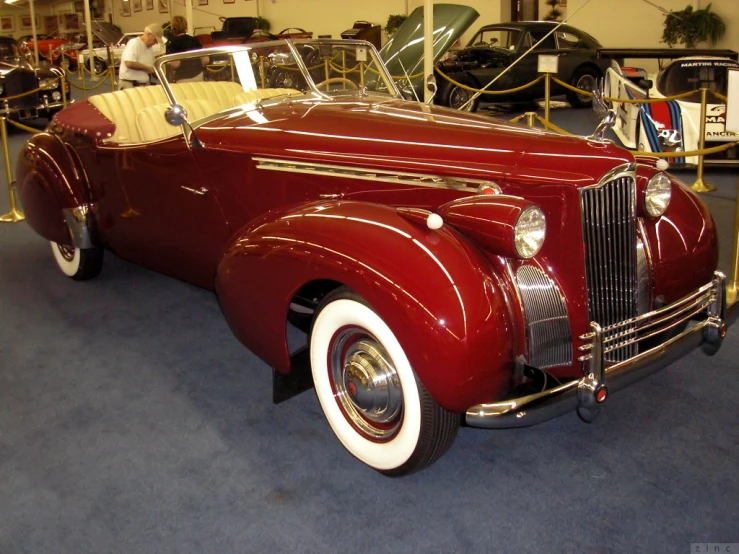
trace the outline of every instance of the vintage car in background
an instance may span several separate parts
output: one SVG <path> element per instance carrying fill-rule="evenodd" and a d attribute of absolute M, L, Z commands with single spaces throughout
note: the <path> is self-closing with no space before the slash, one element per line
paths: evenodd
<path fill-rule="evenodd" d="M 195 36 L 204 47 L 224 46 L 258 42 L 263 42 L 286 38 L 299 39 L 313 38 L 313 33 L 300 28 L 286 28 L 276 35 L 270 33 L 265 29 L 261 28 L 262 20 L 256 17 L 248 17 L 221 17 L 222 29 L 217 31 L 196 34 Z"/>
<path fill-rule="evenodd" d="M 280 402 L 313 385 L 330 427 L 349 452 L 369 466 L 388 475 L 403 475 L 429 466 L 452 445 L 461 421 L 483 428 L 525 427 L 570 411 L 591 422 L 611 393 L 700 346 L 708 355 L 719 349 L 726 330 L 725 277 L 717 271 L 717 233 L 708 209 L 692 191 L 649 158 L 638 157 L 606 140 L 561 135 L 404 99 L 370 43 L 350 40 L 288 41 L 209 49 L 161 57 L 155 65 L 163 84 L 94 95 L 57 113 L 46 132 L 30 137 L 18 158 L 16 181 L 28 224 L 49 242 L 58 267 L 73 280 L 93 279 L 102 269 L 105 250 L 150 269 L 213 290 L 236 337 L 273 369 L 273 401 Z M 168 66 L 204 55 L 227 58 L 233 70 L 231 81 L 167 83 Z M 275 88 L 256 70 L 262 57 L 279 52 L 301 76 L 306 89 Z M 680 401 L 661 394 L 654 403 Z"/>
<path fill-rule="evenodd" d="M 34 41 L 32 36 L 23 41 L 21 44 L 27 48 L 31 52 L 35 52 L 38 48 L 39 59 L 49 60 L 53 60 L 53 54 L 62 46 L 70 42 L 68 37 L 55 34 L 51 34 L 49 35 L 38 35 L 38 40 Z"/>
<path fill-rule="evenodd" d="M 16 120 L 33 119 L 42 116 L 50 118 L 58 111 L 64 107 L 62 89 L 63 84 L 60 78 L 63 74 L 60 68 L 53 66 L 34 68 L 23 54 L 21 45 L 14 39 L 7 37 L 0 37 L 0 110 L 6 116 Z M 67 97 L 69 99 L 69 84 L 64 80 Z"/>
<path fill-rule="evenodd" d="M 108 46 L 99 43 L 93 46 L 92 70 L 96 73 L 101 73 L 109 67 L 110 61 L 108 51 L 109 47 L 114 66 L 118 67 L 126 44 L 131 40 L 137 38 L 143 34 L 143 32 L 131 32 L 120 35 L 115 40 L 110 42 Z M 78 51 L 77 56 L 77 63 L 83 63 L 88 70 L 91 70 L 90 61 L 90 49 L 86 47 Z M 165 52 L 165 47 L 158 43 L 151 47 L 157 57 Z"/>
<path fill-rule="evenodd" d="M 555 77 L 578 88 L 591 91 L 610 65 L 610 61 L 598 56 L 599 42 L 588 34 L 571 26 L 548 21 L 516 22 L 487 25 L 480 28 L 465 48 L 446 54 L 456 41 L 480 15 L 474 10 L 466 6 L 443 4 L 434 6 L 434 60 L 436 64 L 438 89 L 434 98 L 434 103 L 475 112 L 481 102 L 528 102 L 545 97 L 545 86 L 543 81 L 523 90 L 501 95 L 482 95 L 472 100 L 474 93 L 466 88 L 481 89 L 499 75 L 504 74 L 486 90 L 499 91 L 516 89 L 538 78 L 538 55 L 558 55 L 558 70 Z M 395 77 L 419 75 L 423 70 L 423 10 L 421 6 L 413 12 L 381 50 L 381 55 Z M 551 81 L 551 96 L 565 95 L 572 107 L 588 107 L 592 105 L 592 96 L 568 90 Z M 423 98 L 421 78 L 411 78 L 412 87 L 419 98 Z M 541 43 L 521 60 L 517 60 L 543 39 Z M 452 83 L 446 76 L 459 84 Z"/>
<path fill-rule="evenodd" d="M 701 112 L 701 88 L 707 88 L 707 105 L 705 115 L 705 147 L 709 148 L 723 143 L 739 141 L 739 134 L 725 129 L 726 103 L 718 94 L 727 97 L 728 68 L 739 68 L 736 52 L 727 51 L 726 56 L 696 55 L 674 59 L 655 74 L 648 75 L 645 69 L 634 67 L 626 67 L 616 62 L 608 69 L 605 80 L 605 94 L 612 98 L 633 100 L 669 98 L 693 91 L 691 95 L 678 99 L 642 104 L 613 101 L 613 109 L 618 113 L 614 131 L 625 147 L 648 152 L 690 152 L 700 150 Z M 734 146 L 721 152 L 704 155 L 704 163 L 711 164 L 739 163 L 739 147 Z M 668 158 L 669 163 L 675 166 L 694 165 L 698 164 L 698 155 Z M 653 52 L 652 56 L 677 57 L 681 51 Z"/>
<path fill-rule="evenodd" d="M 533 46 L 543 40 L 538 46 L 487 89 L 492 91 L 515 89 L 533 81 L 541 75 L 538 71 L 538 55 L 558 55 L 558 70 L 555 76 L 564 82 L 581 89 L 592 90 L 610 65 L 610 61 L 598 57 L 599 42 L 587 33 L 568 25 L 562 25 L 552 34 L 547 35 L 558 22 L 537 21 L 504 23 L 484 26 L 478 31 L 465 48 L 454 53 L 437 65 L 438 70 L 458 83 L 474 89 L 481 89 L 511 65 Z M 543 98 L 545 94 L 545 85 L 543 81 L 523 90 L 503 95 L 484 95 L 468 103 L 473 93 L 440 76 L 438 80 L 439 88 L 435 102 L 459 109 L 466 105 L 466 109 L 475 111 L 481 100 L 489 102 L 524 102 Z M 585 94 L 579 94 L 551 81 L 551 97 L 564 94 L 571 106 L 579 108 L 592 106 L 592 96 Z"/>
<path fill-rule="evenodd" d="M 420 100 L 424 98 L 422 77 L 424 62 L 424 43 L 423 6 L 418 6 L 398 28 L 380 50 L 380 56 L 406 97 L 414 97 Z M 479 12 L 468 6 L 448 4 L 433 4 L 433 62 L 438 63 L 457 42 L 461 36 L 479 17 Z"/>

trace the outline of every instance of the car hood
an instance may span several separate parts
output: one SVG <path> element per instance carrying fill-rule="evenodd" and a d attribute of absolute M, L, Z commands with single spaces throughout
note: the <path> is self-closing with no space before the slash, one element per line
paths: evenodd
<path fill-rule="evenodd" d="M 522 186 L 550 183 L 565 183 L 577 186 L 592 185 L 613 168 L 634 161 L 630 153 L 612 144 L 565 136 L 445 108 L 394 99 L 360 102 L 347 98 L 328 103 L 288 102 L 230 114 L 211 121 L 196 130 L 197 136 L 207 146 L 261 156 L 315 163 L 346 165 L 366 168 L 459 176 L 474 179 L 504 180 Z"/>
<path fill-rule="evenodd" d="M 423 37 L 424 33 L 423 18 L 423 5 L 414 10 L 380 51 L 380 55 L 393 76 L 414 75 L 423 71 Z M 434 39 L 433 49 L 434 63 L 438 62 L 441 58 L 457 40 L 472 24 L 479 17 L 479 13 L 471 7 L 452 4 L 434 4 L 433 9 L 434 29 L 433 33 Z"/>
<path fill-rule="evenodd" d="M 22 69 L 32 71 L 32 69 L 30 65 L 24 61 L 22 61 L 17 58 L 14 58 L 10 61 L 0 60 L 0 76 L 4 76 L 14 70 L 18 69 Z"/>

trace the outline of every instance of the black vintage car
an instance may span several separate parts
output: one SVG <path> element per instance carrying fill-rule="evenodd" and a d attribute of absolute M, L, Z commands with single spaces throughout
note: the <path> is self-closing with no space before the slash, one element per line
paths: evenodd
<path fill-rule="evenodd" d="M 610 60 L 596 58 L 596 50 L 601 47 L 598 41 L 587 33 L 567 25 L 562 25 L 554 32 L 547 36 L 557 23 L 544 21 L 493 24 L 482 27 L 464 49 L 455 53 L 448 59 L 437 64 L 437 69 L 455 81 L 471 88 L 481 89 L 544 37 L 544 41 L 486 90 L 510 90 L 530 82 L 538 77 L 538 54 L 549 54 L 559 56 L 557 78 L 579 88 L 592 89 L 597 79 L 603 76 L 610 65 Z M 434 102 L 460 109 L 472 97 L 473 93 L 452 83 L 441 75 L 436 76 L 440 86 Z M 544 97 L 544 81 L 531 87 L 506 95 L 484 95 L 469 103 L 465 109 L 476 111 L 480 100 L 494 102 L 516 102 L 533 100 Z M 552 81 L 551 96 L 565 94 L 570 104 L 575 107 L 587 107 L 591 105 L 591 97 L 570 91 Z"/>
<path fill-rule="evenodd" d="M 22 52 L 21 47 L 15 39 L 8 37 L 0 37 L 0 113 L 12 119 L 31 119 L 43 116 L 50 118 L 63 107 L 62 82 L 59 78 L 64 74 L 61 69 L 53 65 L 37 68 L 31 66 Z M 34 93 L 18 97 L 16 96 L 35 90 Z M 65 80 L 65 85 L 69 95 L 69 85 Z"/>

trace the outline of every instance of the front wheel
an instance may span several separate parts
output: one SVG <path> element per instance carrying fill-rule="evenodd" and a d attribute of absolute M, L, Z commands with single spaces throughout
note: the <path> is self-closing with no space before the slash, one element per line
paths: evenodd
<path fill-rule="evenodd" d="M 597 81 L 600 75 L 595 69 L 589 68 L 580 68 L 575 72 L 571 81 L 571 85 L 579 89 L 591 92 L 597 87 Z M 571 106 L 575 108 L 584 108 L 592 106 L 592 95 L 582 93 L 578 93 L 567 89 L 566 93 L 566 97 Z"/>
<path fill-rule="evenodd" d="M 447 81 L 444 86 L 439 99 L 439 103 L 457 110 L 472 112 L 476 112 L 480 101 L 480 97 L 471 100 L 475 93 L 469 89 L 475 89 L 479 88 L 473 80 L 465 75 L 453 77 L 456 82 L 464 87 Z"/>
<path fill-rule="evenodd" d="M 453 444 L 459 425 L 459 415 L 444 409 L 434 401 L 414 372 L 401 346 L 389 326 L 367 304 L 360 296 L 346 288 L 340 288 L 326 297 L 319 307 L 310 335 L 310 357 L 314 384 L 319 402 L 334 433 L 351 454 L 375 470 L 390 476 L 406 475 L 420 470 L 434 463 Z"/>
<path fill-rule="evenodd" d="M 77 248 L 54 242 L 51 242 L 51 248 L 58 266 L 64 274 L 73 279 L 79 281 L 91 279 L 98 275 L 102 269 L 103 255 L 104 249 L 96 247 L 87 249 Z"/>

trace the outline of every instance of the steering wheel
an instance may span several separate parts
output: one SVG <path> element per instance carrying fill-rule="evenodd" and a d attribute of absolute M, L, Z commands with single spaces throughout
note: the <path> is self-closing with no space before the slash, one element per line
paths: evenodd
<path fill-rule="evenodd" d="M 359 89 L 358 85 L 349 79 L 345 78 L 337 77 L 333 77 L 316 84 L 317 89 L 318 88 L 324 85 L 333 84 L 346 84 L 350 85 L 354 89 Z"/>

